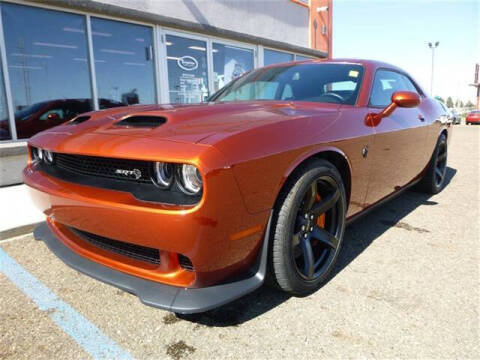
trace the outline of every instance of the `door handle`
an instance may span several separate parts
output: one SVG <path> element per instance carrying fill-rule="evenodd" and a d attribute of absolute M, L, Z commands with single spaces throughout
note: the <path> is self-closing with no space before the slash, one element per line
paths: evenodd
<path fill-rule="evenodd" d="M 425 118 L 421 115 L 420 116 L 419 114 L 418 119 L 423 122 L 424 120 L 425 122 Z"/>

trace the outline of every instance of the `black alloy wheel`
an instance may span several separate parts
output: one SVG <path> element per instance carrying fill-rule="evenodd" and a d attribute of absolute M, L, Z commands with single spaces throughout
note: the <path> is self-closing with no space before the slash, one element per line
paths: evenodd
<path fill-rule="evenodd" d="M 271 271 L 277 285 L 282 289 L 294 295 L 302 296 L 310 293 L 319 288 L 329 275 L 338 256 L 343 238 L 345 225 L 346 195 L 342 179 L 336 168 L 326 160 L 315 160 L 299 171 L 288 182 L 275 212 L 278 216 L 275 223 L 271 259 Z"/>
<path fill-rule="evenodd" d="M 437 143 L 429 163 L 424 175 L 420 182 L 416 186 L 417 190 L 430 194 L 436 194 L 440 192 L 445 185 L 447 169 L 448 146 L 446 134 L 441 134 L 438 139 Z"/>
<path fill-rule="evenodd" d="M 445 176 L 446 172 L 447 156 L 447 144 L 445 140 L 444 142 L 440 142 L 438 146 L 438 153 L 435 160 L 435 184 L 437 187 L 441 187 L 444 181 Z"/>

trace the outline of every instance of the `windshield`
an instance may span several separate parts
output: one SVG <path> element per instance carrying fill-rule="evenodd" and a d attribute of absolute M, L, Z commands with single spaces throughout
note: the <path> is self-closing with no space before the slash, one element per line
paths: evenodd
<path fill-rule="evenodd" d="M 233 81 L 215 94 L 208 100 L 217 102 L 236 101 L 267 100 L 306 101 L 355 105 L 363 76 L 363 66 L 353 64 L 330 64 L 306 63 L 280 66 L 259 69 L 245 75 Z"/>

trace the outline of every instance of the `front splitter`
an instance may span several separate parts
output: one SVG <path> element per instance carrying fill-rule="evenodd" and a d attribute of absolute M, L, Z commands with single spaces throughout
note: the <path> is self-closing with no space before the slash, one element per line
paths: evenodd
<path fill-rule="evenodd" d="M 267 264 L 268 242 L 270 227 L 270 218 L 266 228 L 262 247 L 257 262 L 257 272 L 251 277 L 241 280 L 203 288 L 190 289 L 166 285 L 130 275 L 110 268 L 78 255 L 60 241 L 52 232 L 46 223 L 39 224 L 34 231 L 34 237 L 38 240 L 42 240 L 55 255 L 72 268 L 96 279 L 136 295 L 144 304 L 174 312 L 184 314 L 201 313 L 223 305 L 241 297 L 260 287 L 264 282 Z"/>

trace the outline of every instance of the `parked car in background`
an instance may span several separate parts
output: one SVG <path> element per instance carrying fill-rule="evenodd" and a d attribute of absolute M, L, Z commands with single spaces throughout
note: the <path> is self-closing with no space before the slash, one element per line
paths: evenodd
<path fill-rule="evenodd" d="M 72 119 L 79 114 L 87 112 L 92 110 L 91 99 L 56 99 L 35 103 L 17 110 L 14 114 L 18 138 L 22 139 L 29 138 L 41 131 L 54 127 Z M 7 118 L 0 120 L 0 140 L 4 140 L 9 139 L 9 122 Z M 122 106 L 126 106 L 123 103 L 103 98 L 98 100 L 100 109 Z"/>
<path fill-rule="evenodd" d="M 466 123 L 467 125 L 474 124 L 479 124 L 480 122 L 480 110 L 475 110 L 477 111 L 473 111 L 466 115 Z"/>
<path fill-rule="evenodd" d="M 452 123 L 455 124 L 460 124 L 461 122 L 461 115 L 455 108 L 451 108 L 450 111 L 452 118 Z"/>
<path fill-rule="evenodd" d="M 374 61 L 342 59 L 279 64 L 257 69 L 234 80 L 214 94 L 203 104 L 140 105 L 83 114 L 66 123 L 38 134 L 28 141 L 30 160 L 24 171 L 24 180 L 48 221 L 34 231 L 60 259 L 77 270 L 136 295 L 146 304 L 181 313 L 202 312 L 229 302 L 261 286 L 268 270 L 273 285 L 295 296 L 305 296 L 316 290 L 328 280 L 340 253 L 346 224 L 397 193 L 417 184 L 426 193 L 439 193 L 446 183 L 448 143 L 451 127 L 436 102 L 403 70 L 395 66 Z"/>
<path fill-rule="evenodd" d="M 453 123 L 453 118 L 452 114 L 445 104 L 441 101 L 437 99 L 436 100 L 437 102 L 440 106 L 442 110 L 442 117 L 445 119 L 443 120 L 451 123 Z"/>

